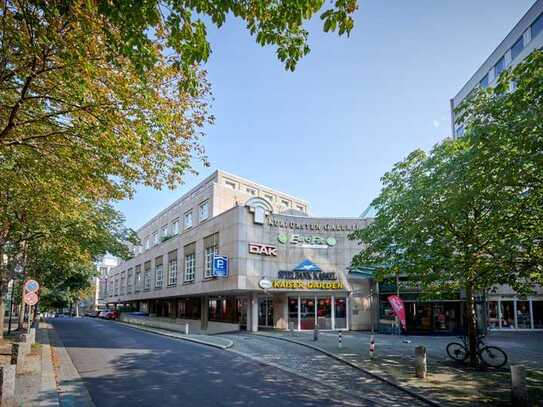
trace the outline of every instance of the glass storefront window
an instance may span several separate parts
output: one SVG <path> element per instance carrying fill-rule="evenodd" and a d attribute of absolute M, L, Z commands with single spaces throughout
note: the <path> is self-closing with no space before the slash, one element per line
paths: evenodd
<path fill-rule="evenodd" d="M 533 318 L 534 322 L 534 328 L 537 329 L 543 329 L 543 299 L 542 301 L 538 300 L 539 301 L 532 301 Z"/>
<path fill-rule="evenodd" d="M 314 297 L 310 298 L 301 298 L 300 317 L 300 329 L 305 330 L 311 330 L 315 328 L 315 298 Z"/>
<path fill-rule="evenodd" d="M 292 326 L 294 329 L 298 329 L 298 297 L 288 297 L 288 322 L 289 330 Z"/>
<path fill-rule="evenodd" d="M 513 301 L 501 301 L 501 319 L 502 317 L 501 324 L 502 328 L 515 328 L 514 321 L 514 308 Z"/>
<path fill-rule="evenodd" d="M 347 329 L 346 300 L 345 298 L 341 298 L 335 297 L 335 307 L 334 311 L 335 315 L 335 329 Z"/>
<path fill-rule="evenodd" d="M 517 328 L 522 329 L 530 329 L 531 327 L 530 311 L 529 306 L 529 301 L 517 301 Z"/>
<path fill-rule="evenodd" d="M 328 330 L 332 329 L 332 304 L 331 297 L 327 297 L 325 298 L 317 298 L 317 324 L 320 329 L 324 329 Z"/>
<path fill-rule="evenodd" d="M 488 301 L 487 306 L 487 327 L 490 329 L 494 329 L 499 328 L 498 311 L 498 305 L 497 301 Z"/>

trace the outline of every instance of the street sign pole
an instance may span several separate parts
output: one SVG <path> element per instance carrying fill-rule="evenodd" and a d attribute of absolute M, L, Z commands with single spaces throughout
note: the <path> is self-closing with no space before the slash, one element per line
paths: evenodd
<path fill-rule="evenodd" d="M 14 298 L 15 284 L 16 280 L 14 279 L 12 279 L 12 284 L 10 300 L 10 309 L 8 327 L 8 336 L 11 332 L 12 319 L 13 309 L 13 302 Z"/>

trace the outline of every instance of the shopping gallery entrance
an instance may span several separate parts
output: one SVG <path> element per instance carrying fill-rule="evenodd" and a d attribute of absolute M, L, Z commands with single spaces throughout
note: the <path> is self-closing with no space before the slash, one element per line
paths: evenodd
<path fill-rule="evenodd" d="M 292 329 L 297 330 L 312 330 L 316 327 L 322 330 L 348 330 L 348 324 L 347 312 L 348 304 L 347 293 L 330 294 L 316 293 L 275 293 L 272 295 L 258 298 L 258 328 Z"/>

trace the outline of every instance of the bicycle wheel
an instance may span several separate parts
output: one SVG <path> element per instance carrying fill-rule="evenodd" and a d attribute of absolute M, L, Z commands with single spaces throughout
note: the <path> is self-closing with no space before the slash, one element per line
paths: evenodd
<path fill-rule="evenodd" d="M 464 345 L 459 343 L 453 342 L 448 344 L 446 349 L 449 356 L 452 359 L 460 362 L 464 362 L 467 358 L 469 354 L 469 353 Z"/>
<path fill-rule="evenodd" d="M 495 368 L 499 368 L 503 366 L 507 363 L 508 359 L 507 355 L 504 351 L 497 347 L 491 346 L 485 346 L 478 351 L 479 359 L 486 365 Z"/>

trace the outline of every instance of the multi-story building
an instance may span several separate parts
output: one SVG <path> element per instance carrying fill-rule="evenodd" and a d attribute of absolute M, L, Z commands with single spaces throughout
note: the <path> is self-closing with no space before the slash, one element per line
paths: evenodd
<path fill-rule="evenodd" d="M 101 309 L 105 309 L 107 297 L 108 275 L 111 270 L 119 264 L 119 259 L 110 255 L 106 255 L 96 262 L 96 265 L 98 276 L 92 278 L 91 284 L 92 294 L 79 302 L 79 309 L 81 313 L 90 312 L 94 312 Z"/>
<path fill-rule="evenodd" d="M 456 117 L 455 110 L 476 88 L 494 86 L 501 72 L 506 69 L 513 67 L 523 60 L 535 50 L 543 48 L 543 0 L 537 0 L 503 40 L 496 48 L 451 101 L 451 118 L 453 137 L 463 136 L 464 130 L 463 122 Z M 533 296 L 519 296 L 510 286 L 499 286 L 493 288 L 486 298 L 487 312 L 486 322 L 490 329 L 543 329 L 543 288 L 537 287 Z M 512 91 L 515 83 L 511 83 Z"/>
<path fill-rule="evenodd" d="M 464 132 L 464 126 L 455 113 L 455 109 L 476 89 L 481 87 L 484 88 L 495 85 L 498 78 L 501 72 L 506 69 L 515 66 L 529 55 L 532 51 L 543 47 L 543 0 L 537 0 L 527 12 L 466 83 L 453 99 L 450 100 L 451 110 L 451 124 L 453 137 L 460 137 Z"/>
<path fill-rule="evenodd" d="M 350 232 L 367 225 L 367 221 L 359 218 L 325 218 L 309 217 L 309 202 L 222 171 L 215 172 L 153 218 L 137 231 L 142 244 L 133 248 L 134 257 L 114 268 L 109 274 L 108 303 L 127 306 L 150 314 L 145 323 L 157 322 L 175 328 L 188 323 L 193 329 L 212 332 L 246 329 L 255 331 L 262 327 L 305 329 L 369 329 L 372 319 L 370 308 L 370 279 L 349 270 L 352 258 L 361 248 L 347 237 Z M 217 266 L 223 255 L 228 258 L 228 272 L 226 276 L 217 277 Z"/>

